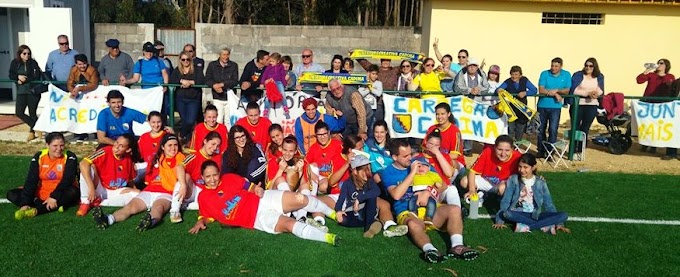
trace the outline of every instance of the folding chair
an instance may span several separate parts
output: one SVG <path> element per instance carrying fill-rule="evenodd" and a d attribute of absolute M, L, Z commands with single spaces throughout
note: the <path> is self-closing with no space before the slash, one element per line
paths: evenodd
<path fill-rule="evenodd" d="M 574 156 L 574 160 L 581 161 L 585 161 L 585 158 L 587 135 L 585 132 L 581 131 L 576 131 L 574 137 L 575 142 L 575 146 L 578 147 L 578 142 L 581 142 L 581 146 L 578 152 L 575 151 Z M 565 139 L 568 142 L 570 136 L 571 130 L 567 130 L 564 135 Z"/>
<path fill-rule="evenodd" d="M 553 163 L 553 168 L 557 168 L 561 163 L 565 165 L 565 167 L 570 168 L 564 159 L 565 155 L 569 148 L 569 141 L 567 140 L 561 139 L 554 143 L 547 142 L 543 142 L 543 145 L 547 152 L 546 158 L 542 161 L 544 165 L 546 162 Z"/>
<path fill-rule="evenodd" d="M 530 149 L 532 145 L 532 144 L 529 140 L 521 139 L 523 140 L 516 141 L 514 144 L 515 149 L 519 151 L 519 152 L 523 154 L 527 153 Z"/>

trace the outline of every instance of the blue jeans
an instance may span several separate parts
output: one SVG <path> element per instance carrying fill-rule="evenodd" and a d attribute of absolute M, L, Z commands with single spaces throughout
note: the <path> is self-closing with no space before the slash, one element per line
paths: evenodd
<path fill-rule="evenodd" d="M 552 143 L 556 143 L 561 111 L 561 109 L 557 108 L 539 108 L 538 110 L 541 122 L 537 136 L 537 141 L 539 152 L 539 154 L 543 154 L 547 153 L 547 149 L 542 145 L 546 140 L 546 128 L 548 132 L 547 138 L 547 142 Z"/>
<path fill-rule="evenodd" d="M 193 127 L 196 123 L 199 114 L 201 110 L 202 102 L 198 99 L 191 99 L 179 97 L 177 99 L 177 108 L 180 116 L 182 120 L 182 124 L 180 132 L 180 136 L 186 140 L 190 140 Z"/>
<path fill-rule="evenodd" d="M 566 221 L 568 217 L 567 213 L 563 212 L 544 212 L 540 214 L 538 220 L 532 218 L 530 213 L 509 210 L 502 213 L 501 215 L 505 221 L 520 223 L 528 225 L 531 230 L 539 229 L 546 226 L 562 224 Z"/>
<path fill-rule="evenodd" d="M 364 231 L 368 230 L 371 224 L 376 221 L 377 213 L 377 198 L 371 198 L 363 202 L 365 205 L 362 209 L 357 212 L 351 211 L 347 212 L 342 221 L 339 225 L 347 227 L 364 227 Z"/>
<path fill-rule="evenodd" d="M 162 104 L 161 111 L 160 111 L 163 118 L 163 120 L 167 120 L 168 114 L 169 116 L 170 106 L 170 96 L 168 92 L 164 92 L 166 93 L 163 93 L 163 100 Z"/>
<path fill-rule="evenodd" d="M 471 140 L 464 140 L 463 143 L 463 148 L 464 152 L 467 152 L 472 151 L 473 147 L 473 141 Z"/>
<path fill-rule="evenodd" d="M 425 205 L 426 210 L 425 217 L 432 219 L 436 210 L 436 201 L 431 197 L 429 197 L 428 200 L 426 207 Z M 419 206 L 417 202 L 418 197 L 414 195 L 414 196 L 410 198 L 408 203 L 409 211 L 413 212 L 417 214 Z"/>
<path fill-rule="evenodd" d="M 526 127 L 526 123 L 519 123 L 517 119 L 516 121 L 508 123 L 508 134 L 511 138 L 512 137 L 515 142 L 522 140 L 525 132 Z"/>

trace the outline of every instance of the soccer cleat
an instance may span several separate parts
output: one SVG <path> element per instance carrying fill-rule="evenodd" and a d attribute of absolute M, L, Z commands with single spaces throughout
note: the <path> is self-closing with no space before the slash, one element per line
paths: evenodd
<path fill-rule="evenodd" d="M 37 214 L 37 209 L 35 208 L 29 208 L 25 210 L 17 210 L 15 213 L 15 220 L 22 220 L 22 219 L 35 217 Z"/>
<path fill-rule="evenodd" d="M 315 220 L 311 218 L 307 218 L 305 222 L 305 223 L 322 231 L 327 233 L 329 231 L 328 227 Z"/>
<path fill-rule="evenodd" d="M 101 230 L 102 230 L 106 229 L 109 225 L 108 219 L 107 215 L 103 213 L 101 207 L 94 207 L 92 211 L 92 215 L 95 222 L 97 228 Z"/>
<path fill-rule="evenodd" d="M 404 225 L 392 225 L 382 232 L 385 237 L 392 237 L 403 236 L 407 234 L 408 232 L 408 226 Z"/>
<path fill-rule="evenodd" d="M 469 247 L 463 245 L 459 245 L 449 249 L 447 252 L 447 256 L 450 257 L 463 260 L 470 261 L 476 259 L 479 255 L 479 253 L 475 250 Z"/>
<path fill-rule="evenodd" d="M 336 246 L 336 247 L 340 245 L 341 239 L 340 237 L 335 234 L 331 234 L 329 233 L 327 234 L 326 235 L 326 242 L 331 245 Z"/>
<path fill-rule="evenodd" d="M 335 221 L 337 221 L 336 211 L 333 210 L 331 214 L 327 216 L 329 218 Z"/>
<path fill-rule="evenodd" d="M 515 232 L 520 233 L 531 232 L 531 231 L 528 225 L 520 223 L 516 223 L 516 225 L 514 231 Z"/>
<path fill-rule="evenodd" d="M 81 203 L 77 212 L 76 213 L 77 216 L 81 217 L 87 215 L 87 214 L 92 206 L 90 205 L 92 204 L 85 204 Z"/>
<path fill-rule="evenodd" d="M 150 213 L 148 212 L 144 214 L 144 215 L 136 228 L 137 231 L 141 232 L 145 231 L 149 229 L 153 226 L 153 218 L 152 218 Z"/>
<path fill-rule="evenodd" d="M 183 221 L 182 216 L 180 212 L 176 212 L 172 211 L 170 213 L 170 219 L 171 223 L 179 223 Z"/>
<path fill-rule="evenodd" d="M 430 263 L 438 263 L 442 261 L 443 259 L 439 252 L 435 249 L 431 249 L 426 251 L 422 254 L 424 260 Z"/>
<path fill-rule="evenodd" d="M 366 238 L 372 238 L 382 230 L 382 224 L 378 221 L 374 221 L 364 233 L 363 236 Z"/>
<path fill-rule="evenodd" d="M 101 197 L 96 197 L 94 201 L 91 204 L 92 207 L 96 207 L 101 206 L 101 204 L 103 200 Z"/>

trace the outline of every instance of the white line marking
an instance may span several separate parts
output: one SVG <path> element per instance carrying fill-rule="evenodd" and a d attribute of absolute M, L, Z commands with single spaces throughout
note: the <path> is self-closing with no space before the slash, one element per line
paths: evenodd
<path fill-rule="evenodd" d="M 10 201 L 4 198 L 0 198 L 0 204 L 7 204 L 11 203 Z"/>
<path fill-rule="evenodd" d="M 640 219 L 618 218 L 589 217 L 569 217 L 567 222 L 571 221 L 576 222 L 591 222 L 595 223 L 599 222 L 606 223 L 612 223 L 635 224 L 658 225 L 672 225 L 676 226 L 680 225 L 680 220 L 656 220 Z M 478 217 L 488 219 L 492 217 L 486 214 L 482 214 Z"/>

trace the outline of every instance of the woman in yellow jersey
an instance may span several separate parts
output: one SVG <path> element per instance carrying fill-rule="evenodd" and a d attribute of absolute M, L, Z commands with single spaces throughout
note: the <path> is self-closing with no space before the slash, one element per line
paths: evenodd
<path fill-rule="evenodd" d="M 444 98 L 444 95 L 437 92 L 442 92 L 441 85 L 441 80 L 448 76 L 443 72 L 439 66 L 435 71 L 435 63 L 434 59 L 430 58 L 426 58 L 422 65 L 422 72 L 417 75 L 413 80 L 413 81 L 408 84 L 408 88 L 410 91 L 414 91 L 418 90 L 423 92 L 421 98 L 426 99 L 433 99 L 431 98 L 439 99 Z"/>
<path fill-rule="evenodd" d="M 64 150 L 65 140 L 63 135 L 57 132 L 48 134 L 45 138 L 47 148 L 37 153 L 33 156 L 25 182 L 23 187 L 18 188 L 11 190 L 7 193 L 7 199 L 21 208 L 15 212 L 15 219 L 19 220 L 54 211 L 64 206 L 73 206 L 78 203 L 79 193 L 77 186 L 76 179 L 78 172 L 78 164 L 76 155 L 69 151 Z"/>
<path fill-rule="evenodd" d="M 165 134 L 161 141 L 161 146 L 153 159 L 146 176 L 147 185 L 142 192 L 125 206 L 112 214 L 104 214 L 99 206 L 93 209 L 93 215 L 97 228 L 101 229 L 105 229 L 115 222 L 119 222 L 127 219 L 132 215 L 140 213 L 149 210 L 142 218 L 137 228 L 138 231 L 144 231 L 156 225 L 170 209 L 173 189 L 177 181 L 177 167 L 185 158 L 178 139 L 174 134 Z M 181 187 L 178 195 L 179 199 L 183 199 L 186 191 L 186 187 Z"/>

